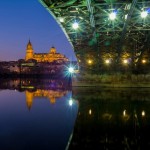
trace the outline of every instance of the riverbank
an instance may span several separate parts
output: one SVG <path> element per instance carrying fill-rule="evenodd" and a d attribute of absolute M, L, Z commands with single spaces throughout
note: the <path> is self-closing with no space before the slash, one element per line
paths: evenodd
<path fill-rule="evenodd" d="M 148 74 L 142 74 L 138 75 L 130 74 L 122 74 L 104 75 L 91 75 L 88 74 L 84 75 L 79 75 L 73 76 L 72 81 L 72 87 L 102 87 L 119 88 L 135 88 L 137 87 L 150 88 L 150 75 Z"/>

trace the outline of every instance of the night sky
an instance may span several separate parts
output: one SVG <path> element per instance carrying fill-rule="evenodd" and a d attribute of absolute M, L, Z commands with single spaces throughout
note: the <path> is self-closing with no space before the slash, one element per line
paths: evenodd
<path fill-rule="evenodd" d="M 71 46 L 60 27 L 49 13 L 42 5 L 38 0 L 0 0 L 0 61 L 9 61 L 13 60 L 24 59 L 25 58 L 26 46 L 29 40 L 29 38 L 31 42 L 35 53 L 48 53 L 51 47 L 53 46 L 58 50 L 56 51 L 63 54 L 71 60 L 75 60 L 75 57 L 72 46 Z"/>

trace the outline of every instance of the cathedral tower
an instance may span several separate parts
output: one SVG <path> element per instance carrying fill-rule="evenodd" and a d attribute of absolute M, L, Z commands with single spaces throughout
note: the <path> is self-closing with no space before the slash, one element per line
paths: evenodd
<path fill-rule="evenodd" d="M 33 57 L 34 51 L 32 47 L 32 45 L 30 41 L 29 39 L 29 41 L 26 48 L 26 55 L 25 60 L 32 59 Z"/>
<path fill-rule="evenodd" d="M 56 52 L 56 48 L 55 47 L 51 47 L 50 49 L 50 53 L 53 54 L 57 53 Z"/>

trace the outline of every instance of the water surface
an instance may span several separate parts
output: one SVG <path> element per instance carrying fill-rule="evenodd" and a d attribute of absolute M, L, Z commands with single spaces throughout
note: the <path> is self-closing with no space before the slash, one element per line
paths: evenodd
<path fill-rule="evenodd" d="M 0 150 L 34 150 L 32 149 L 41 150 L 74 150 L 79 149 L 83 150 L 87 149 L 116 150 L 141 150 L 150 149 L 150 88 L 104 88 L 96 87 L 91 88 L 81 87 L 83 88 L 76 87 L 70 88 L 67 81 L 63 80 L 47 79 L 48 80 L 24 79 L 20 80 L 16 79 L 12 80 L 4 79 L 6 80 L 1 80 L 0 89 Z"/>
<path fill-rule="evenodd" d="M 143 150 L 150 149 L 150 135 L 149 137 L 150 129 L 150 88 L 101 88 L 95 87 L 97 88 L 73 88 L 73 98 L 77 99 L 79 104 L 79 109 L 77 118 L 74 129 L 72 141 L 69 148 L 70 150 L 81 149 L 87 149 L 114 150 Z"/>
<path fill-rule="evenodd" d="M 71 101 L 72 97 L 72 91 L 66 88 L 66 85 L 61 81 L 51 80 L 34 82 L 33 80 L 16 80 L 10 81 L 1 81 L 0 102 L 0 150 L 34 150 L 32 149 L 40 150 L 50 150 L 50 149 L 54 150 L 65 149 L 67 145 L 68 141 L 73 130 L 75 119 L 77 115 L 78 106 Z"/>

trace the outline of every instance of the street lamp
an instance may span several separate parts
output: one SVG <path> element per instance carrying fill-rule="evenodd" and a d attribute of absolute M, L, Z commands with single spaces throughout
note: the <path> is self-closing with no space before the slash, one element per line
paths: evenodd
<path fill-rule="evenodd" d="M 70 74 L 74 73 L 74 68 L 73 67 L 69 67 L 68 70 Z"/>

